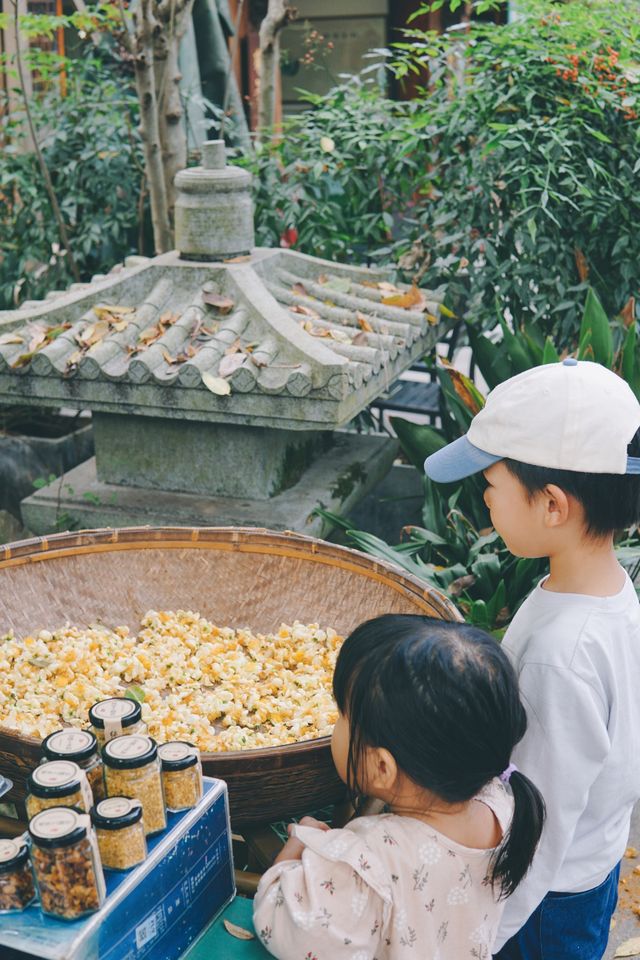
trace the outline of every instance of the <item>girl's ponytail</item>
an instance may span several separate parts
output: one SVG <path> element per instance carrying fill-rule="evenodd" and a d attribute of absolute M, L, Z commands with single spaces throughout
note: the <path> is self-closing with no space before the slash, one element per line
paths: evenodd
<path fill-rule="evenodd" d="M 489 880 L 494 889 L 499 889 L 501 899 L 510 896 L 515 890 L 529 869 L 541 834 L 545 816 L 545 805 L 541 793 L 527 777 L 517 770 L 512 770 L 509 780 L 514 799 L 514 811 L 510 827 L 500 846 L 495 851 L 489 871 Z"/>

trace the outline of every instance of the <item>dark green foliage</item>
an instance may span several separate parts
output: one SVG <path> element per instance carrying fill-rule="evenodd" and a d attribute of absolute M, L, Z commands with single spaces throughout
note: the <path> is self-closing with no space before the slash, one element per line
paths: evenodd
<path fill-rule="evenodd" d="M 31 103 L 39 139 L 69 233 L 74 257 L 84 280 L 94 273 L 107 271 L 125 256 L 137 250 L 142 176 L 142 155 L 137 127 L 137 104 L 130 79 L 119 64 L 108 59 L 58 60 L 47 55 L 36 62 L 42 92 L 35 94 Z M 25 129 L 15 116 L 4 118 L 2 135 L 9 138 L 0 155 L 0 309 L 10 308 L 25 299 L 39 298 L 52 288 L 65 288 L 72 281 L 35 154 L 18 150 Z M 66 75 L 66 96 L 61 96 L 60 74 L 62 66 Z"/>

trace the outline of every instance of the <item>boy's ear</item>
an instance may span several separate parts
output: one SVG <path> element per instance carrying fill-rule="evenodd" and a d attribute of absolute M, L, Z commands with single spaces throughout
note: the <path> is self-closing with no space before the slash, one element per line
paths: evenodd
<path fill-rule="evenodd" d="M 389 751 L 381 747 L 369 748 L 367 759 L 367 789 L 375 794 L 377 792 L 390 792 L 394 787 L 398 774 L 398 768 L 394 757 Z"/>
<path fill-rule="evenodd" d="M 544 500 L 544 522 L 547 527 L 557 527 L 562 525 L 567 522 L 570 512 L 570 501 L 568 496 L 563 489 L 554 484 L 548 484 L 541 493 Z"/>

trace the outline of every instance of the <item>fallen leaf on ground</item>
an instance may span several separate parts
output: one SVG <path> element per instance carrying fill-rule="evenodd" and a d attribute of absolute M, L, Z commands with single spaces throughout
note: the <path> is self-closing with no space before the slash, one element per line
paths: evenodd
<path fill-rule="evenodd" d="M 366 332 L 374 332 L 372 327 L 365 315 L 359 312 L 356 312 L 356 318 L 360 329 Z"/>
<path fill-rule="evenodd" d="M 212 375 L 211 373 L 205 372 L 202 376 L 202 380 L 205 386 L 213 393 L 220 396 L 230 395 L 231 391 L 231 387 L 228 381 L 221 377 Z"/>
<path fill-rule="evenodd" d="M 24 343 L 24 338 L 16 334 L 8 333 L 0 336 L 0 345 L 17 344 Z"/>
<path fill-rule="evenodd" d="M 251 940 L 255 939 L 255 934 L 248 930 L 240 926 L 233 923 L 225 918 L 223 922 L 225 928 L 229 934 L 238 939 L 245 940 Z"/>
<path fill-rule="evenodd" d="M 219 376 L 224 378 L 232 375 L 244 362 L 245 357 L 243 353 L 234 353 L 223 357 L 220 362 L 218 370 Z"/>
<path fill-rule="evenodd" d="M 629 846 L 625 852 L 624 857 L 628 859 L 634 859 L 638 856 L 638 852 L 635 847 Z"/>
<path fill-rule="evenodd" d="M 231 298 L 215 293 L 203 292 L 203 301 L 223 315 L 230 313 L 233 310 L 235 303 Z"/>
<path fill-rule="evenodd" d="M 634 938 L 626 941 L 618 946 L 614 955 L 615 958 L 621 958 L 632 957 L 640 955 L 640 938 Z"/>
<path fill-rule="evenodd" d="M 388 306 L 393 306 L 405 309 L 408 309 L 420 307 L 424 302 L 424 296 L 415 283 L 406 293 L 400 293 L 390 296 L 382 298 L 382 304 Z"/>

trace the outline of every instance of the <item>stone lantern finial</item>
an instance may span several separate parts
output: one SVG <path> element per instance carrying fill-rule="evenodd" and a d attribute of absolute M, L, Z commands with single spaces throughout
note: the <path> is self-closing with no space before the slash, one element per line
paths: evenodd
<path fill-rule="evenodd" d="M 223 140 L 210 140 L 202 144 L 202 166 L 188 168 L 179 172 L 175 179 L 177 194 L 175 213 L 176 246 L 182 259 L 202 261 L 224 260 L 236 256 L 250 253 L 254 246 L 253 206 L 251 196 L 251 173 L 238 167 L 226 165 L 225 145 Z"/>

